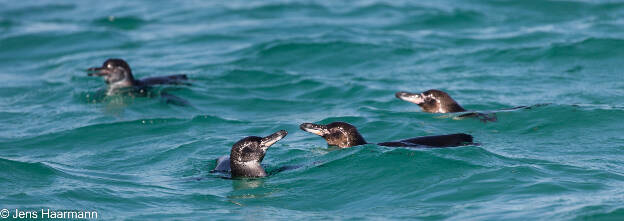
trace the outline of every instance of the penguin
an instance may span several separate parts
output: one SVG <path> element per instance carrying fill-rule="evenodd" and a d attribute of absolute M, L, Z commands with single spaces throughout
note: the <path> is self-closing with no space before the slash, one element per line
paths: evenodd
<path fill-rule="evenodd" d="M 353 125 L 343 122 L 333 122 L 326 125 L 321 124 L 305 123 L 301 124 L 299 128 L 304 131 L 312 133 L 322 137 L 326 140 L 327 144 L 331 146 L 337 146 L 341 148 L 346 148 L 360 145 L 369 144 L 367 142 Z M 464 133 L 458 133 L 456 134 L 452 134 L 444 135 L 419 137 L 396 141 L 377 143 L 377 145 L 391 147 L 404 147 L 427 148 L 437 148 L 470 145 L 474 144 L 472 136 Z"/>
<path fill-rule="evenodd" d="M 127 62 L 122 59 L 116 58 L 109 58 L 99 67 L 92 67 L 87 69 L 88 76 L 97 76 L 104 77 L 107 87 L 106 95 L 125 94 L 129 94 L 135 96 L 149 96 L 149 93 L 152 86 L 161 85 L 172 85 L 185 84 L 188 79 L 187 75 L 183 74 L 163 76 L 135 79 L 131 69 Z M 171 102 L 175 104 L 188 105 L 187 101 L 178 97 L 162 92 L 160 96 L 166 98 L 167 102 Z"/>
<path fill-rule="evenodd" d="M 443 91 L 435 89 L 431 89 L 421 93 L 399 92 L 395 93 L 395 96 L 399 99 L 413 103 L 419 105 L 424 112 L 435 113 L 451 113 L 464 112 L 468 111 L 460 105 L 447 93 Z M 484 123 L 488 121 L 494 122 L 498 120 L 495 113 L 489 113 L 468 112 L 457 116 L 457 118 L 476 117 Z"/>
<path fill-rule="evenodd" d="M 246 137 L 238 141 L 232 146 L 230 156 L 223 156 L 217 159 L 217 166 L 210 172 L 230 172 L 233 179 L 234 178 L 258 178 L 268 176 L 261 163 L 269 147 L 286 136 L 289 133 L 283 129 L 265 137 L 252 136 Z"/>

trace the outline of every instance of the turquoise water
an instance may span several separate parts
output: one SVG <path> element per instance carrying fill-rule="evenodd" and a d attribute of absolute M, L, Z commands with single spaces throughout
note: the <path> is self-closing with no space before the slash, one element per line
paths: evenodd
<path fill-rule="evenodd" d="M 624 220 L 624 75 L 621 70 L 624 54 L 624 2 L 562 1 L 317 1 L 227 2 L 111 1 L 40 1 L 0 1 L 0 188 L 0 209 L 29 211 L 44 209 L 97 211 L 101 220 L 136 219 L 353 219 L 496 220 Z M 157 98 L 119 97 L 94 98 L 105 85 L 102 79 L 87 76 L 85 70 L 113 56 L 127 60 L 137 77 L 186 73 L 192 85 L 157 88 L 187 100 L 192 106 L 170 105 Z M 326 123 L 341 120 L 355 125 L 370 143 L 421 136 L 463 132 L 472 134 L 480 145 L 443 149 L 405 149 L 367 145 L 346 149 L 329 148 L 320 137 L 299 130 L 298 125 L 304 122 Z M 230 180 L 210 173 L 217 157 L 228 154 L 232 144 L 247 135 L 265 136 L 282 128 L 290 135 L 270 148 L 264 162 L 269 170 L 290 164 L 304 166 L 257 180 Z M 550 104 L 529 109 L 497 113 L 498 122 L 485 124 L 475 119 L 456 120 L 446 114 L 422 113 L 417 106 L 394 98 L 395 91 L 421 91 L 433 88 L 445 90 L 467 109 L 487 111 L 523 105 Z"/>

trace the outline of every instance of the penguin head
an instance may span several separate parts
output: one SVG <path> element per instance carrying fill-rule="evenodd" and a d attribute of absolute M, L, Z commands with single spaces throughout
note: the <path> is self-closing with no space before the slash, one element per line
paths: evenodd
<path fill-rule="evenodd" d="M 233 145 L 231 151 L 230 158 L 231 162 L 237 164 L 256 163 L 260 163 L 263 159 L 269 147 L 287 135 L 287 131 L 281 130 L 265 137 L 252 136 L 246 137 L 240 140 Z"/>
<path fill-rule="evenodd" d="M 322 137 L 326 140 L 327 144 L 331 146 L 337 146 L 341 148 L 345 148 L 360 145 L 367 143 L 358 131 L 355 126 L 344 122 L 333 122 L 326 125 L 321 124 L 305 123 L 301 124 L 300 127 L 304 131 L 312 133 Z"/>
<path fill-rule="evenodd" d="M 131 70 L 128 64 L 122 59 L 110 58 L 103 63 L 101 67 L 93 67 L 88 69 L 89 76 L 104 76 L 105 80 L 108 85 L 124 84 L 124 86 L 131 86 L 134 82 L 134 78 L 132 74 Z"/>
<path fill-rule="evenodd" d="M 421 93 L 399 92 L 396 93 L 395 96 L 400 99 L 406 101 L 419 105 L 423 111 L 433 113 L 442 113 L 461 112 L 466 111 L 460 105 L 445 92 L 440 90 L 432 89 Z"/>

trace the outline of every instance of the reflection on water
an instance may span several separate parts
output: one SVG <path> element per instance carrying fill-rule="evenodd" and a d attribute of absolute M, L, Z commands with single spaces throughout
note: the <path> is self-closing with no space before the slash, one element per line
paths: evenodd
<path fill-rule="evenodd" d="M 264 179 L 262 178 L 258 178 L 260 179 L 233 179 L 232 185 L 234 190 L 244 190 L 255 189 L 261 187 L 264 183 Z"/>
<path fill-rule="evenodd" d="M 233 191 L 228 195 L 228 199 L 232 202 L 236 202 L 236 199 L 246 199 L 263 198 L 271 195 L 275 190 L 271 189 L 265 183 L 265 178 L 257 178 L 253 179 L 232 179 L 232 185 Z"/>

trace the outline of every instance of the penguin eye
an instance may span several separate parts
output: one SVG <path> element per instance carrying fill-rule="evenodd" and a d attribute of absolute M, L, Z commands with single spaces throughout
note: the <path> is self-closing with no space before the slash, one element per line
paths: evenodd
<path fill-rule="evenodd" d="M 108 69 L 112 69 L 113 68 L 112 64 L 108 64 L 107 67 Z"/>

